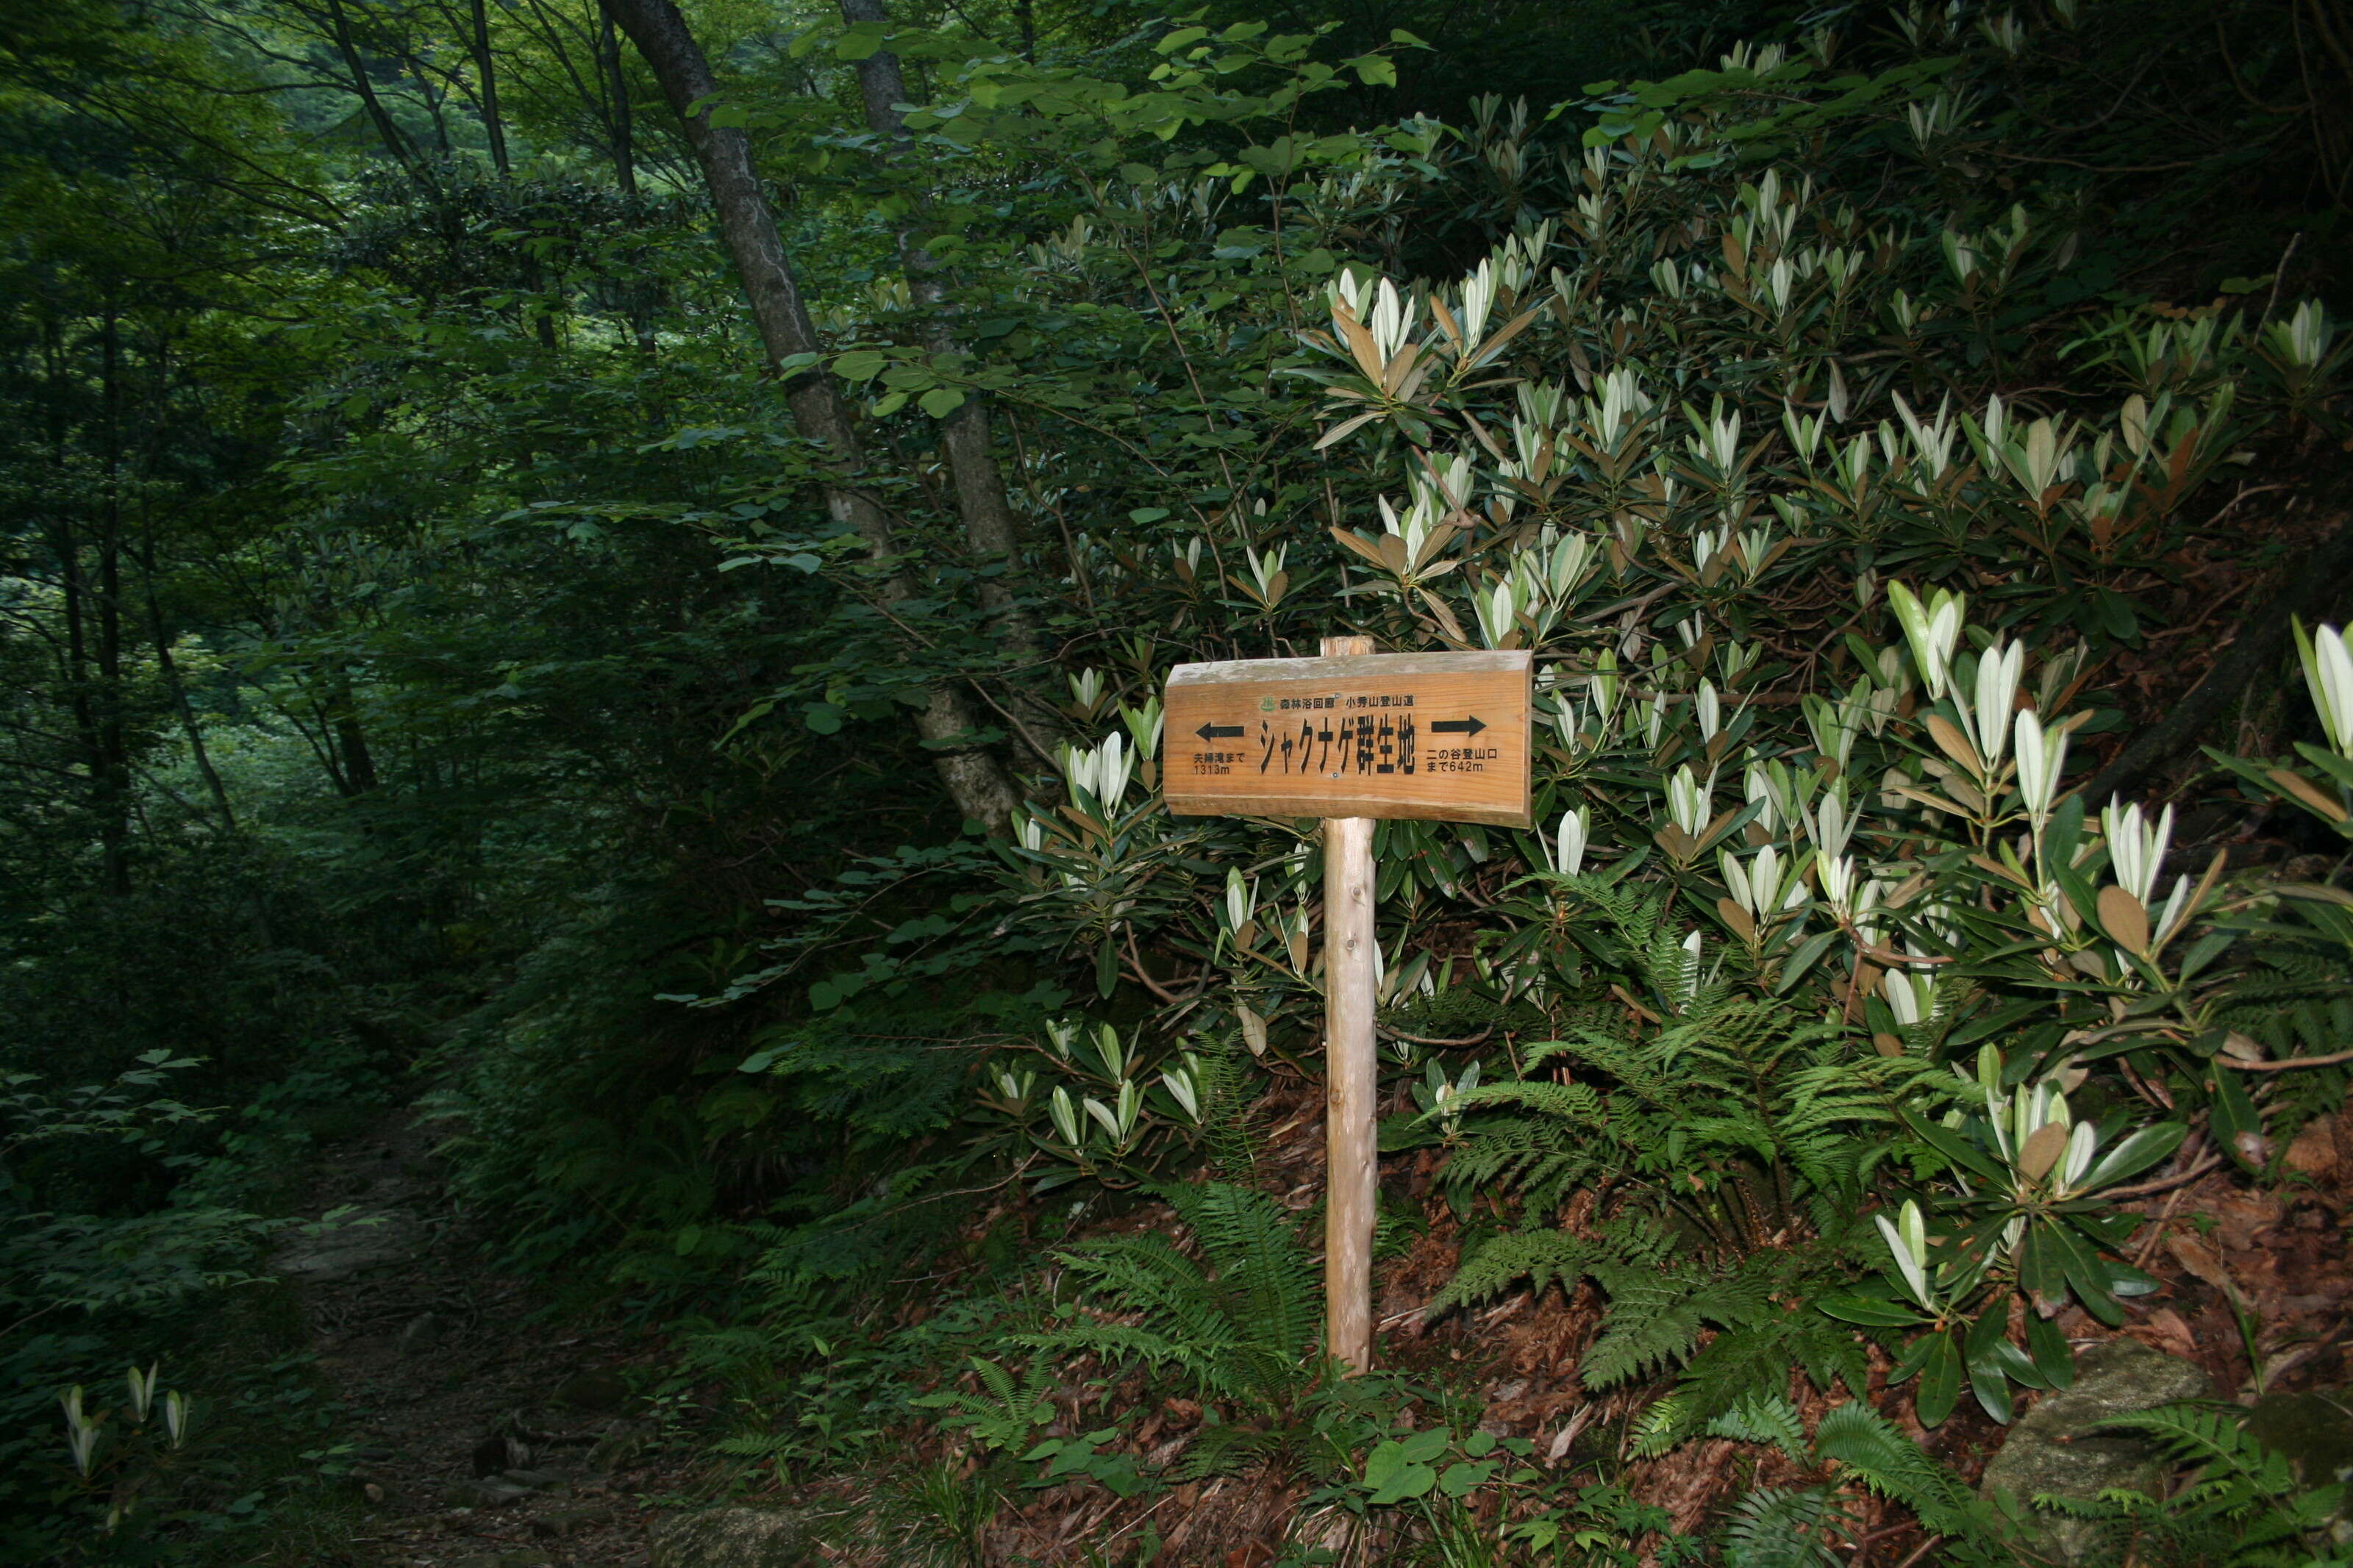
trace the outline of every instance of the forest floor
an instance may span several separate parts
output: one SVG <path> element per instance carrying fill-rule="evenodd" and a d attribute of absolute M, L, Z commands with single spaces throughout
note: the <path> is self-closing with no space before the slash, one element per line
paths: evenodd
<path fill-rule="evenodd" d="M 2164 1282 L 2159 1294 L 2130 1302 L 2122 1330 L 2109 1330 L 2073 1307 L 2059 1321 L 2080 1353 L 2120 1334 L 2196 1365 L 2215 1397 L 2252 1405 L 2260 1394 L 2346 1388 L 2353 1380 L 2353 1100 L 2335 1115 L 2313 1119 L 2285 1152 L 2282 1182 L 2260 1184 L 2196 1138 L 2120 1207 L 2146 1217 L 2126 1253 Z M 1700 1441 L 1652 1459 L 1624 1460 L 1625 1433 L 1657 1388 L 1637 1384 L 1594 1394 L 1578 1380 L 1578 1359 L 1599 1331 L 1602 1302 L 1588 1284 L 1571 1293 L 1519 1291 L 1426 1324 L 1421 1309 L 1458 1268 L 1465 1226 L 1434 1191 L 1434 1152 L 1387 1160 L 1382 1201 L 1391 1212 L 1415 1216 L 1376 1270 L 1383 1363 L 1419 1383 L 1473 1392 L 1487 1432 L 1530 1440 L 1540 1469 L 1564 1481 L 1613 1472 L 1636 1498 L 1666 1510 L 1678 1532 L 1703 1531 L 1745 1484 L 1808 1484 L 1820 1478 L 1773 1468 L 1744 1478 L 1726 1441 Z M 1027 1489 L 1006 1497 L 987 1529 L 988 1561 L 1042 1564 L 1085 1562 L 1084 1547 L 1155 1536 L 1162 1563 L 1262 1565 L 1300 1529 L 1307 1482 L 1257 1470 L 1124 1500 L 1083 1485 Z M 1154 1400 L 1141 1373 L 1119 1376 L 1090 1363 L 1070 1366 L 1052 1395 L 1059 1417 L 1047 1435 L 1062 1436 L 1141 1412 L 1134 1427 L 1106 1448 L 1132 1455 L 1147 1474 L 1176 1460 L 1201 1429 L 1201 1406 L 1185 1399 Z M 1321 1097 L 1311 1080 L 1281 1085 L 1253 1112 L 1266 1128 L 1252 1182 L 1304 1215 L 1321 1193 Z M 1968 1403 L 1934 1431 L 1915 1423 L 1903 1390 L 1887 1387 L 1888 1357 L 1872 1353 L 1872 1394 L 1923 1447 L 1973 1484 L 2010 1433 Z M 1857 1502 L 1890 1562 L 1924 1542 L 1902 1511 L 1867 1497 Z M 952 1434 L 907 1432 L 893 1468 L 955 1463 L 963 1445 Z M 842 1507 L 857 1493 L 887 1493 L 893 1478 L 874 1474 L 838 1477 L 804 1499 Z M 888 1534 L 873 1542 L 840 1544 L 831 1560 L 880 1568 L 905 1559 Z M 1146 1204 L 1103 1229 L 1130 1231 L 1173 1226 L 1166 1206 Z M 1380 1562 L 1382 1541 L 1355 1540 L 1344 1562 Z M 1808 1391 L 1799 1400 L 1810 1422 L 1835 1401 Z"/>
<path fill-rule="evenodd" d="M 348 1210 L 341 1223 L 291 1235 L 273 1263 L 297 1305 L 313 1371 L 339 1407 L 338 1437 L 350 1453 L 345 1536 L 274 1555 L 273 1562 L 356 1568 L 647 1568 L 649 1526 L 661 1509 L 707 1497 L 713 1475 L 691 1432 L 664 1426 L 638 1394 L 669 1370 L 661 1339 L 558 1299 L 552 1286 L 503 1271 L 447 1193 L 427 1128 L 398 1110 L 317 1159 L 298 1201 L 306 1216 Z M 2170 1287 L 2136 1310 L 2125 1333 L 2198 1364 L 2221 1397 L 2348 1383 L 2347 1306 L 2353 1282 L 2346 1225 L 2353 1192 L 2353 1107 L 2309 1124 L 2284 1162 L 2289 1182 L 2266 1192 L 2192 1144 L 2133 1206 L 2148 1217 L 2129 1252 Z M 1529 1437 L 1546 1468 L 1590 1465 L 1641 1403 L 1641 1390 L 1594 1397 L 1579 1387 L 1575 1364 L 1599 1322 L 1591 1294 L 1522 1293 L 1423 1328 L 1419 1307 L 1453 1270 L 1460 1226 L 1430 1191 L 1430 1159 L 1396 1161 L 1387 1200 L 1426 1218 L 1380 1270 L 1386 1355 L 1404 1371 L 1479 1385 L 1490 1430 Z M 1088 1489 L 1051 1488 L 1010 1498 L 987 1533 L 1000 1560 L 1072 1562 L 1078 1542 L 1130 1537 L 1150 1525 L 1168 1563 L 1261 1562 L 1295 1523 L 1299 1489 L 1262 1477 L 1207 1482 L 1127 1502 Z M 1271 1125 L 1257 1177 L 1303 1211 L 1318 1191 L 1317 1097 L 1303 1080 L 1271 1095 L 1258 1111 Z M 1692 1529 L 1722 1502 L 1727 1474 L 1715 1444 L 1630 1467 L 1622 1479 Z M 1965 1411 L 1937 1432 L 1914 1434 L 1972 1479 L 2004 1432 Z M 1191 1437 L 1201 1413 L 1183 1401 L 1166 1401 L 1129 1437 L 1140 1462 L 1166 1462 Z M 1146 1394 L 1119 1380 L 1092 1387 L 1076 1366 L 1056 1399 L 1071 1431 Z M 894 1469 L 955 1461 L 955 1444 L 935 1432 L 907 1432 Z M 854 1489 L 894 1482 L 870 1473 L 814 1486 L 792 1503 L 837 1513 Z M 880 1564 L 895 1555 L 881 1541 L 840 1542 L 830 1560 Z M 2063 1325 L 2083 1347 L 2109 1332 L 2073 1312 Z M 1170 1216 L 1146 1205 L 1113 1228 L 1157 1227 Z"/>
<path fill-rule="evenodd" d="M 476 1229 L 453 1206 L 431 1149 L 435 1135 L 407 1110 L 396 1110 L 367 1132 L 327 1149 L 311 1167 L 298 1211 L 312 1217 L 348 1208 L 341 1223 L 291 1233 L 272 1263 L 291 1291 L 316 1374 L 341 1409 L 340 1439 L 349 1448 L 352 1532 L 322 1556 L 317 1543 L 277 1561 L 347 1564 L 364 1568 L 638 1568 L 649 1561 L 645 1543 L 655 1497 L 679 1490 L 696 1460 L 690 1449 L 660 1442 L 660 1426 L 632 1390 L 661 1359 L 648 1336 L 557 1305 L 548 1286 L 497 1268 Z"/>

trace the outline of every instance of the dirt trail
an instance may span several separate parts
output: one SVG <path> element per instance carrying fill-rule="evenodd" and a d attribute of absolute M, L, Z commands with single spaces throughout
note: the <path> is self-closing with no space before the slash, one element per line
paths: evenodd
<path fill-rule="evenodd" d="M 365 1568 L 642 1568 L 650 1494 L 678 1487 L 689 1458 L 661 1453 L 630 1383 L 649 1347 L 631 1352 L 619 1331 L 570 1321 L 540 1321 L 545 1292 L 486 1263 L 479 1237 L 453 1209 L 430 1150 L 434 1136 L 404 1110 L 365 1135 L 329 1151 L 314 1169 L 302 1213 L 314 1216 L 348 1205 L 349 1220 L 317 1236 L 291 1233 L 273 1260 L 273 1271 L 294 1289 L 320 1373 L 348 1411 L 343 1436 L 358 1456 L 351 1483 L 363 1496 L 359 1526 L 337 1563 Z"/>

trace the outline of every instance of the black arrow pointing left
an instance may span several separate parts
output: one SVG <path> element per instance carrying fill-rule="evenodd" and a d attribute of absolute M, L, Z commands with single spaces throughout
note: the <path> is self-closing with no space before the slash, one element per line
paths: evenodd
<path fill-rule="evenodd" d="M 1228 738 L 1240 738 L 1244 732 L 1244 727 L 1240 725 L 1225 726 L 1205 723 L 1196 733 L 1206 742 Z"/>

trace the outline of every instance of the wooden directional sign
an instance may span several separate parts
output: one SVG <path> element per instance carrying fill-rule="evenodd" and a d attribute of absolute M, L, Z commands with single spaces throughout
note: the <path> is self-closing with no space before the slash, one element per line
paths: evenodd
<path fill-rule="evenodd" d="M 1525 827 L 1531 825 L 1531 654 L 1516 652 L 1366 655 L 1184 665 L 1172 670 L 1166 691 L 1162 775 L 1166 803 L 1174 814 L 1440 819 Z"/>
<path fill-rule="evenodd" d="M 1324 896 L 1327 1148 L 1325 1226 L 1326 1352 L 1361 1373 L 1375 1363 L 1371 1261 L 1377 1214 L 1377 944 L 1374 818 L 1423 818 L 1530 826 L 1532 656 L 1526 652 L 1376 655 L 1369 637 L 1325 637 L 1323 657 L 1177 666 L 1166 693 L 1161 784 L 1167 805 L 1176 814 L 1321 816 L 1324 820 Z"/>

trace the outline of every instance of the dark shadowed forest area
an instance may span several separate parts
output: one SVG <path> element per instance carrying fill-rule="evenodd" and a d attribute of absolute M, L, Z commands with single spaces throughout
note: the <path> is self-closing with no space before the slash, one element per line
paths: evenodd
<path fill-rule="evenodd" d="M 1222 0 L 1165 14 L 1128 0 L 13 0 L 0 33 L 0 1562 L 464 1568 L 1575 1566 L 1578 1568 L 2348 1568 L 2353 1542 L 2353 0 Z M 1172 814 L 1165 786 L 1291 754 L 1272 726 L 1166 723 L 1175 666 L 1314 656 L 1328 637 L 1532 657 L 1533 825 L 1382 819 L 1365 1039 L 1377 1041 L 1369 1367 L 1325 1331 L 1327 899 L 1317 819 Z"/>

